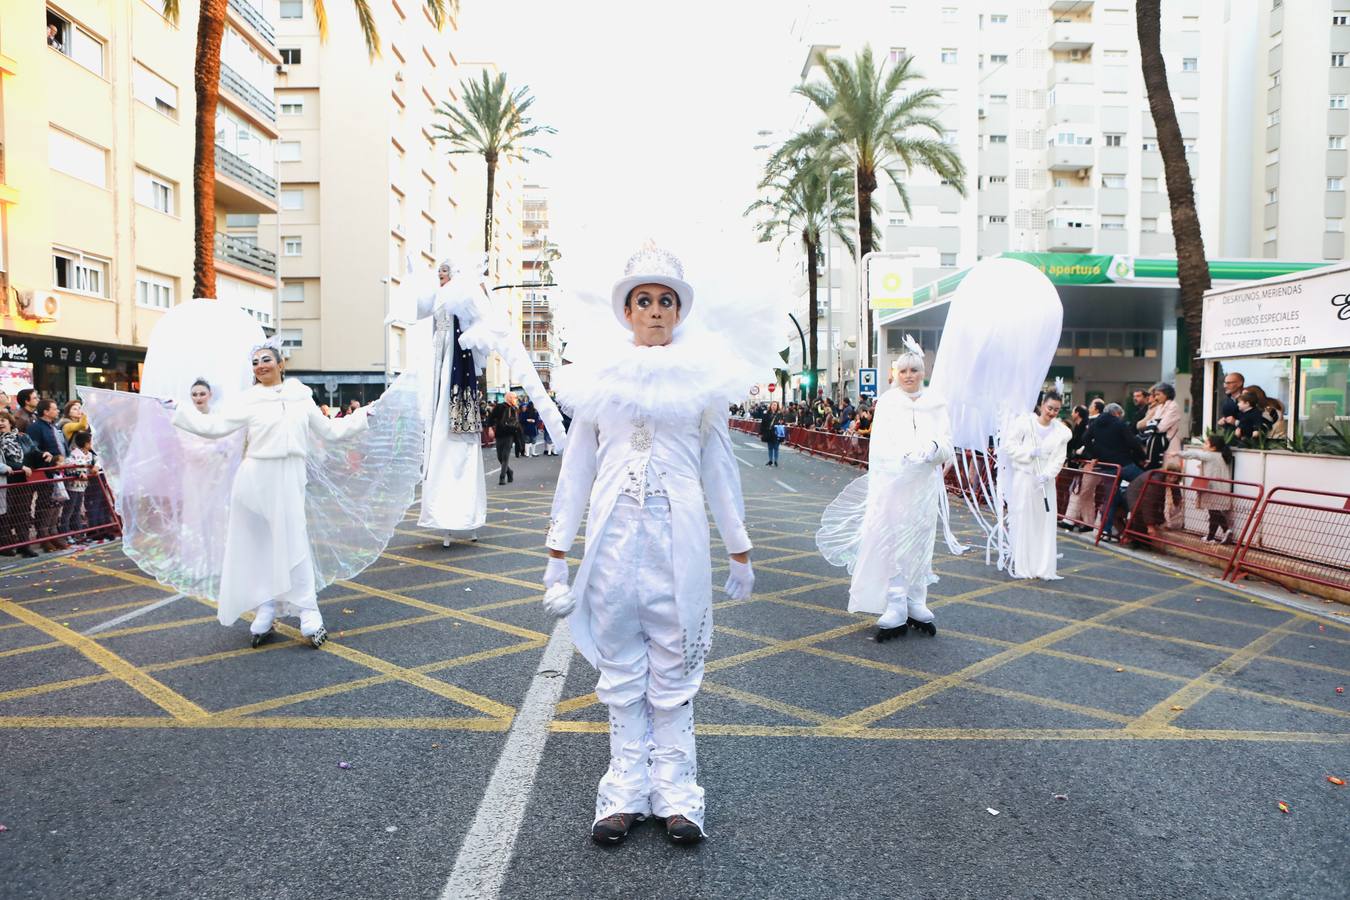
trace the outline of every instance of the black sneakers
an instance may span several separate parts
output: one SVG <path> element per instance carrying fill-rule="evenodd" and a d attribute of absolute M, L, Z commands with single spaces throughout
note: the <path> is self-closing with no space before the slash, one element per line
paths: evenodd
<path fill-rule="evenodd" d="M 592 832 L 592 840 L 599 844 L 609 846 L 619 844 L 626 838 L 632 826 L 646 817 L 635 813 L 616 813 L 600 820 L 593 825 Z"/>
<path fill-rule="evenodd" d="M 674 844 L 689 845 L 695 844 L 703 840 L 704 835 L 700 827 L 687 818 L 681 815 L 672 815 L 665 820 L 667 835 Z"/>

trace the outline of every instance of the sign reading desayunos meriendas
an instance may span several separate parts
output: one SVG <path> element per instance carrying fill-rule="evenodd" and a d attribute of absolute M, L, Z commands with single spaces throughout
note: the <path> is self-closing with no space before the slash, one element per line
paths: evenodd
<path fill-rule="evenodd" d="M 1203 309 L 1201 358 L 1216 358 L 1290 354 L 1350 348 L 1350 266 L 1337 268 L 1212 291 L 1205 295 Z"/>

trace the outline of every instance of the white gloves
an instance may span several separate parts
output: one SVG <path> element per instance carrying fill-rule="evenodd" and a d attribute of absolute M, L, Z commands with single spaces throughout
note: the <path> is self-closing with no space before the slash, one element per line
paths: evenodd
<path fill-rule="evenodd" d="M 733 600 L 747 600 L 751 595 L 755 578 L 751 562 L 740 563 L 732 558 L 728 577 L 723 589 L 727 596 Z"/>
<path fill-rule="evenodd" d="M 1032 459 L 1039 459 L 1046 458 L 1050 455 L 1050 451 L 1046 448 L 1038 446 L 1031 450 L 1030 455 Z"/>
<path fill-rule="evenodd" d="M 1043 473 L 1037 475 L 1037 480 L 1040 485 L 1045 486 L 1053 482 L 1053 476 Z"/>
<path fill-rule="evenodd" d="M 545 611 L 551 615 L 561 618 L 570 615 L 575 608 L 577 602 L 568 584 L 568 566 L 565 559 L 550 557 L 547 564 L 543 580 L 546 587 L 546 592 L 542 602 Z"/>
<path fill-rule="evenodd" d="M 936 458 L 939 451 L 936 442 L 929 442 L 924 449 L 911 451 L 903 457 L 903 461 L 908 463 L 923 464 L 928 464 L 933 462 Z"/>

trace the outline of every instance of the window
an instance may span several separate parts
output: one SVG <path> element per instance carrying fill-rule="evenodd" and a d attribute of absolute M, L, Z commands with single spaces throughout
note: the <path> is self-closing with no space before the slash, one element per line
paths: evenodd
<path fill-rule="evenodd" d="M 1157 177 L 1146 177 L 1141 179 L 1141 192 L 1150 193 L 1156 193 L 1159 189 L 1159 182 Z"/>
<path fill-rule="evenodd" d="M 990 145 L 1007 145 L 1007 134 L 990 134 L 988 137 Z"/>
<path fill-rule="evenodd" d="M 1273 242 L 1277 240 L 1277 228 L 1270 228 L 1264 230 L 1264 236 L 1263 240 L 1266 242 Z"/>
<path fill-rule="evenodd" d="M 1343 182 L 1343 178 L 1339 177 L 1329 177 L 1326 181 L 1326 189 L 1330 192 L 1339 192 L 1344 190 Z"/>
<path fill-rule="evenodd" d="M 1332 14 L 1332 26 L 1343 26 L 1350 23 L 1350 15 L 1343 12 L 1338 12 Z"/>
<path fill-rule="evenodd" d="M 1272 165 L 1278 163 L 1280 158 L 1278 149 L 1267 152 L 1265 161 L 1267 165 Z"/>
<path fill-rule="evenodd" d="M 1278 125 L 1281 120 L 1280 110 L 1271 111 L 1267 116 L 1267 126 L 1269 127 Z M 1333 109 L 1334 105 L 1334 97 L 1333 100 Z"/>
<path fill-rule="evenodd" d="M 1265 191 L 1265 202 L 1269 204 L 1278 202 L 1278 188 Z"/>
<path fill-rule="evenodd" d="M 989 58 L 991 64 L 996 65 L 1006 65 L 1008 62 L 1008 55 L 1005 53 L 1001 54 L 991 54 Z"/>
<path fill-rule="evenodd" d="M 1150 140 L 1145 140 L 1141 142 L 1141 150 L 1146 152 L 1157 151 L 1156 141 Z"/>
<path fill-rule="evenodd" d="M 302 97 L 297 97 L 285 100 L 280 103 L 280 114 L 284 116 L 296 116 L 303 115 L 304 111 L 304 101 Z"/>
<path fill-rule="evenodd" d="M 284 302 L 303 302 L 305 298 L 304 282 L 295 281 L 293 282 L 283 282 L 282 286 L 280 299 Z"/>
<path fill-rule="evenodd" d="M 1126 187 L 1126 176 L 1123 174 L 1103 174 L 1102 179 L 1102 187 L 1110 189 L 1119 189 Z"/>
<path fill-rule="evenodd" d="M 277 334 L 283 351 L 287 351 L 297 349 L 303 347 L 303 331 L 299 329 L 280 329 Z"/>
<path fill-rule="evenodd" d="M 1197 145 L 1196 139 L 1192 138 L 1183 138 L 1183 151 L 1188 154 L 1196 151 Z"/>
<path fill-rule="evenodd" d="M 1344 220 L 1341 218 L 1327 218 L 1325 232 L 1332 233 L 1342 233 L 1344 230 Z"/>
<path fill-rule="evenodd" d="M 303 18 L 303 0 L 279 0 L 279 19 L 299 19 Z"/>
<path fill-rule="evenodd" d="M 68 57 L 100 77 L 104 76 L 104 43 L 89 32 L 48 8 L 46 16 L 48 46 Z"/>
<path fill-rule="evenodd" d="M 1141 232 L 1144 233 L 1156 233 L 1158 230 L 1158 220 L 1155 216 L 1154 218 L 1141 218 L 1140 222 Z"/>
<path fill-rule="evenodd" d="M 136 61 L 133 70 L 133 92 L 135 99 L 172 118 L 177 118 L 178 100 L 178 91 L 175 86 Z"/>
<path fill-rule="evenodd" d="M 136 277 L 136 301 L 138 306 L 149 308 L 167 310 L 173 306 L 174 290 L 174 285 L 172 280 L 164 276 L 143 270 L 137 270 Z"/>
<path fill-rule="evenodd" d="M 942 137 L 942 143 L 949 145 L 956 145 L 958 138 L 958 133 L 955 131 L 944 131 Z"/>
<path fill-rule="evenodd" d="M 259 214 L 245 214 L 227 213 L 226 218 L 226 224 L 227 228 L 257 228 L 259 224 Z"/>
<path fill-rule="evenodd" d="M 991 14 L 989 20 L 991 25 L 1006 25 L 1008 22 L 1008 16 L 1005 14 Z"/>
<path fill-rule="evenodd" d="M 1006 175 L 992 175 L 988 177 L 990 185 L 1001 184 L 1006 183 Z"/>
<path fill-rule="evenodd" d="M 954 253 L 940 253 L 940 266 L 945 268 L 957 266 L 957 255 Z"/>
<path fill-rule="evenodd" d="M 1112 134 L 1105 134 L 1103 137 L 1104 145 L 1108 147 L 1121 147 L 1123 143 L 1124 134 L 1114 133 Z"/>
<path fill-rule="evenodd" d="M 278 145 L 278 161 L 283 162 L 297 162 L 301 161 L 301 143 L 298 141 L 281 141 Z M 299 194 L 302 192 L 296 191 L 282 193 L 292 193 Z M 291 208 L 299 209 L 302 206 L 297 206 Z"/>
<path fill-rule="evenodd" d="M 1125 230 L 1125 217 L 1122 215 L 1103 215 L 1101 218 L 1101 229 L 1105 231 L 1116 230 Z"/>
<path fill-rule="evenodd" d="M 1128 51 L 1121 49 L 1108 49 L 1103 52 L 1104 61 L 1108 65 L 1126 65 L 1128 62 Z"/>
<path fill-rule="evenodd" d="M 302 255 L 302 238 L 298 236 L 282 236 L 283 255 L 289 257 L 297 257 Z"/>
<path fill-rule="evenodd" d="M 1343 94 L 1334 94 L 1329 96 L 1329 108 L 1334 109 L 1347 109 L 1347 96 Z"/>
<path fill-rule="evenodd" d="M 889 62 L 893 64 L 900 64 L 906 58 L 906 50 L 902 47 L 890 47 L 888 55 Z"/>
<path fill-rule="evenodd" d="M 302 53 L 301 48 L 280 48 L 279 52 L 282 59 L 283 64 L 290 65 L 297 65 L 301 64 L 302 58 Z"/>
<path fill-rule="evenodd" d="M 940 61 L 944 64 L 956 64 L 958 60 L 957 50 L 954 48 L 942 48 L 940 55 Z"/>
<path fill-rule="evenodd" d="M 77 251 L 54 249 L 53 253 L 54 273 L 54 286 L 59 289 L 99 297 L 106 297 L 109 261 L 83 254 Z"/>
<path fill-rule="evenodd" d="M 304 206 L 304 194 L 303 190 L 297 189 L 291 189 L 280 191 L 280 208 L 284 210 L 301 210 Z"/>
<path fill-rule="evenodd" d="M 1343 53 L 1331 53 L 1331 67 L 1346 67 L 1346 58 L 1347 54 Z"/>
<path fill-rule="evenodd" d="M 1184 57 L 1182 61 L 1182 72 L 1194 72 L 1198 71 L 1198 59 L 1195 57 Z"/>
<path fill-rule="evenodd" d="M 176 215 L 176 184 L 138 168 L 135 173 L 135 201 L 139 204 L 169 215 Z"/>
<path fill-rule="evenodd" d="M 1333 150 L 1341 150 L 1345 149 L 1345 137 L 1338 135 L 1332 135 L 1328 137 L 1328 149 Z"/>
<path fill-rule="evenodd" d="M 988 97 L 990 105 L 1006 105 L 1008 102 L 1008 94 L 992 94 Z"/>
<path fill-rule="evenodd" d="M 1006 224 L 1007 219 L 1006 215 L 988 215 L 988 223 L 992 225 L 999 225 Z"/>
<path fill-rule="evenodd" d="M 107 151 L 86 142 L 68 133 L 54 128 L 49 128 L 49 164 L 51 168 L 101 188 L 107 188 Z"/>

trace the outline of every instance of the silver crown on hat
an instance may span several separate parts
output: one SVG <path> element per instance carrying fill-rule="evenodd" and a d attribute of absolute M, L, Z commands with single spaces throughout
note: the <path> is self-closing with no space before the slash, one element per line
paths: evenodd
<path fill-rule="evenodd" d="M 669 252 L 658 248 L 654 242 L 649 241 L 636 253 L 629 258 L 624 269 L 624 278 L 639 275 L 664 276 L 684 281 L 683 266 L 679 259 Z"/>

